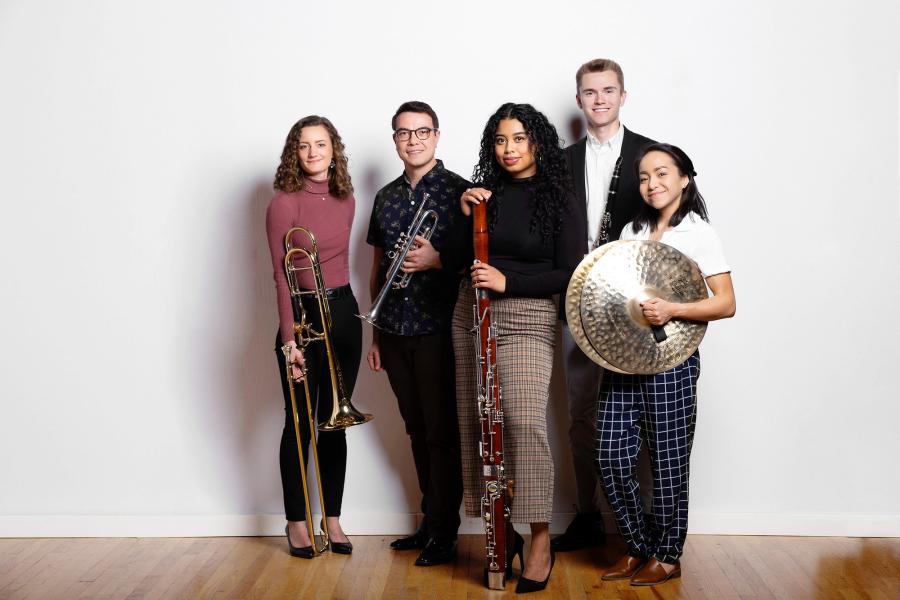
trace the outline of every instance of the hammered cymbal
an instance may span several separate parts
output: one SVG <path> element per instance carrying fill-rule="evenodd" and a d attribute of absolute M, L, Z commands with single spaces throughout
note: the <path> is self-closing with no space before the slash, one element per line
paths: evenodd
<path fill-rule="evenodd" d="M 621 242 L 602 254 L 594 263 L 584 280 L 580 302 L 581 322 L 587 340 L 603 359 L 623 372 L 637 374 L 656 374 L 667 370 L 683 362 L 696 350 L 706 331 L 707 322 L 671 320 L 663 327 L 665 340 L 658 342 L 640 307 L 640 303 L 655 296 L 676 303 L 694 302 L 708 297 L 705 281 L 696 263 L 674 248 L 663 243 L 646 240 Z"/>
<path fill-rule="evenodd" d="M 568 326 L 574 340 L 581 350 L 594 362 L 605 368 L 621 373 L 625 372 L 606 361 L 592 345 L 586 334 L 582 323 L 581 304 L 583 286 L 588 275 L 595 264 L 606 252 L 621 242 L 613 241 L 597 248 L 585 256 L 572 275 L 565 296 L 565 312 Z"/>

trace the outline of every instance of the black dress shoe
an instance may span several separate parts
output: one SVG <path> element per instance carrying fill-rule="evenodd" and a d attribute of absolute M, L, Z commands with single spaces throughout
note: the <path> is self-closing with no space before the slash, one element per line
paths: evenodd
<path fill-rule="evenodd" d="M 563 534 L 551 540 L 551 549 L 560 552 L 572 551 L 602 544 L 605 540 L 604 526 L 601 513 L 578 513 Z"/>
<path fill-rule="evenodd" d="M 285 529 L 289 550 L 291 556 L 309 559 L 314 558 L 315 554 L 311 545 L 302 547 L 297 547 L 292 545 L 290 538 L 288 525 L 286 525 Z"/>
<path fill-rule="evenodd" d="M 348 555 L 352 553 L 353 548 L 352 544 L 349 540 L 349 537 L 347 542 L 334 542 L 329 536 L 329 546 L 332 552 L 335 553 Z M 322 531 L 325 531 L 324 520 L 321 524 Z"/>
<path fill-rule="evenodd" d="M 390 547 L 395 550 L 399 550 L 424 549 L 428 541 L 428 537 L 424 521 L 413 535 L 397 539 L 390 543 Z"/>
<path fill-rule="evenodd" d="M 415 562 L 415 566 L 432 566 L 441 564 L 452 561 L 456 558 L 456 540 L 439 540 L 435 538 L 430 538 L 425 547 L 419 555 Z"/>
<path fill-rule="evenodd" d="M 542 581 L 538 581 L 523 577 L 519 578 L 515 591 L 518 594 L 529 593 L 544 590 L 548 583 L 555 561 L 555 553 L 551 548 L 551 555 L 550 568 L 546 578 Z"/>
<path fill-rule="evenodd" d="M 336 542 L 329 539 L 329 544 L 331 551 L 335 553 L 349 555 L 352 553 L 353 549 L 352 543 L 348 540 L 347 542 Z"/>

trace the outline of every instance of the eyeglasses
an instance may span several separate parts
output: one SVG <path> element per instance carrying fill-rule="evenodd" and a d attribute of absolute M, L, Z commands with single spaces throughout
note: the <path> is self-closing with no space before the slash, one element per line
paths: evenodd
<path fill-rule="evenodd" d="M 432 132 L 436 132 L 439 130 L 432 128 L 423 127 L 414 130 L 406 129 L 398 129 L 394 131 L 393 136 L 396 141 L 408 141 L 411 137 L 412 133 L 415 132 L 416 137 L 420 140 L 425 140 L 429 138 Z"/>

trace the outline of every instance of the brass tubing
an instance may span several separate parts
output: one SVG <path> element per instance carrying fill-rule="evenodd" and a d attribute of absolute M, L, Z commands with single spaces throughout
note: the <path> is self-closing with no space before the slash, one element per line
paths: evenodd
<path fill-rule="evenodd" d="M 283 352 L 285 359 L 286 375 L 291 403 L 300 466 L 301 480 L 305 502 L 306 518 L 306 526 L 314 554 L 319 555 L 328 548 L 330 537 L 328 532 L 323 490 L 322 486 L 317 445 L 317 432 L 312 419 L 311 398 L 305 372 L 302 380 L 306 402 L 306 408 L 307 422 L 309 427 L 311 450 L 314 461 L 316 481 L 322 518 L 323 537 L 321 544 L 317 543 L 310 504 L 310 494 L 306 462 L 304 457 L 298 410 L 290 357 L 290 348 L 283 346 Z"/>

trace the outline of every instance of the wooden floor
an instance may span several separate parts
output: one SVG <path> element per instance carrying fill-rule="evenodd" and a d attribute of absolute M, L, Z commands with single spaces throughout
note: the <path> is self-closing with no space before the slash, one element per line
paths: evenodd
<path fill-rule="evenodd" d="M 327 554 L 310 561 L 289 557 L 283 538 L 0 539 L 0 599 L 28 599 L 41 600 L 179 598 L 369 598 L 373 599 L 438 598 L 442 600 L 513 597 L 514 580 L 503 593 L 482 588 L 482 536 L 461 536 L 458 563 L 429 568 L 414 568 L 415 552 L 393 552 L 388 547 L 391 537 L 355 536 L 353 556 Z M 689 536 L 683 561 L 683 577 L 652 588 L 631 588 L 627 582 L 601 582 L 601 568 L 612 563 L 623 549 L 618 540 L 605 547 L 559 555 L 547 591 L 532 598 L 655 598 L 726 599 L 730 598 L 831 599 L 900 599 L 900 539 L 804 538 L 730 536 Z"/>

